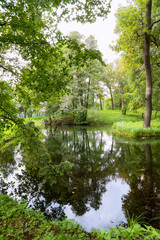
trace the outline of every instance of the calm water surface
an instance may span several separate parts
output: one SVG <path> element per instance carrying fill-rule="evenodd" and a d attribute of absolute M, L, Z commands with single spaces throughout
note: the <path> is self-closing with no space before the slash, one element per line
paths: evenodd
<path fill-rule="evenodd" d="M 125 223 L 127 214 L 137 216 L 143 214 L 145 221 L 152 219 L 151 224 L 160 228 L 160 224 L 157 218 L 160 214 L 160 139 L 153 139 L 152 141 L 142 140 L 136 141 L 113 137 L 111 131 L 111 127 L 105 127 L 95 128 L 89 127 L 74 127 L 70 128 L 61 128 L 56 130 L 48 129 L 43 131 L 46 137 L 44 141 L 47 151 L 40 146 L 35 145 L 32 149 L 28 149 L 21 144 L 14 144 L 7 147 L 0 151 L 0 188 L 2 193 L 10 194 L 17 199 L 25 198 L 28 202 L 28 206 L 41 211 L 50 219 L 64 219 L 65 217 L 72 218 L 79 222 L 89 232 L 93 227 L 101 229 Z"/>

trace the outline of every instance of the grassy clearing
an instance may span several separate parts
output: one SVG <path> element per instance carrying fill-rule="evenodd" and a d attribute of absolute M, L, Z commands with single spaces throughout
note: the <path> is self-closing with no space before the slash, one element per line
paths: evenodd
<path fill-rule="evenodd" d="M 99 230 L 94 229 L 94 231 L 90 233 L 85 232 L 80 225 L 76 223 L 71 220 L 57 221 L 53 222 L 45 220 L 44 216 L 40 213 L 26 208 L 27 203 L 19 203 L 7 196 L 0 193 L 0 239 L 7 240 L 113 240 L 141 240 L 145 239 L 160 240 L 160 231 L 148 226 L 145 228 L 141 227 L 136 221 L 130 221 L 130 224 L 128 228 L 125 228 L 121 226 L 117 228 L 112 227 L 108 231 L 103 229 Z"/>
<path fill-rule="evenodd" d="M 143 121 L 133 122 L 118 122 L 113 125 L 114 132 L 118 134 L 133 137 L 155 137 L 160 136 L 160 121 L 156 120 L 152 120 L 150 128 L 143 128 Z"/>
<path fill-rule="evenodd" d="M 112 124 L 116 122 L 129 121 L 136 122 L 134 121 L 138 121 L 142 118 L 137 114 L 134 114 L 130 112 L 127 113 L 127 115 L 122 115 L 122 111 L 120 110 L 101 110 L 97 111 L 93 110 L 95 111 L 88 111 L 88 115 L 87 120 L 88 122 L 94 125 L 99 125 Z"/>

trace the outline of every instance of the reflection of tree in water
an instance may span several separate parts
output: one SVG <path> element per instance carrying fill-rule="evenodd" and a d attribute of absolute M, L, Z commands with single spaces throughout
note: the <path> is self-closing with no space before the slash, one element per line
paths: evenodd
<path fill-rule="evenodd" d="M 48 158 L 44 158 L 41 151 L 34 148 L 32 149 L 32 153 L 25 151 L 22 154 L 26 167 L 26 171 L 21 175 L 17 175 L 17 177 L 19 184 L 16 190 L 16 194 L 21 197 L 27 199 L 34 208 L 43 211 L 52 206 L 53 201 L 59 203 L 59 208 L 49 209 L 55 216 L 59 215 L 64 216 L 64 210 L 61 205 L 71 205 L 73 212 L 78 215 L 82 215 L 92 207 L 97 210 L 101 203 L 102 194 L 106 191 L 106 182 L 109 181 L 109 174 L 107 161 L 108 153 L 104 153 L 104 147 L 103 132 L 87 132 L 85 128 L 79 131 L 74 131 L 60 130 L 56 133 L 49 131 L 45 144 L 51 156 L 51 162 L 48 162 Z M 66 168 L 68 161 L 73 168 Z"/>
<path fill-rule="evenodd" d="M 27 200 L 29 204 L 28 205 L 28 206 L 46 213 L 44 214 L 49 217 L 59 219 L 64 218 L 66 217 L 64 211 L 62 204 L 57 207 L 51 207 L 52 202 L 54 199 L 53 193 L 52 189 L 45 189 L 48 187 L 38 179 L 34 178 L 29 174 L 26 174 L 28 173 L 24 171 L 22 172 L 23 174 L 21 175 L 17 174 L 17 179 L 19 183 L 18 188 L 15 189 L 15 192 L 11 192 L 13 193 L 13 196 L 16 192 L 16 195 L 22 197 L 22 198 Z M 49 211 L 45 210 L 49 207 L 50 208 Z M 53 212 L 52 213 L 52 214 L 49 213 Z"/>
<path fill-rule="evenodd" d="M 48 129 L 48 134 L 45 141 L 45 145 L 51 157 L 49 158 L 43 148 L 34 147 L 31 152 L 25 147 L 22 154 L 26 169 L 21 175 L 17 175 L 18 186 L 13 191 L 13 195 L 17 195 L 28 200 L 29 205 L 44 212 L 52 218 L 61 218 L 65 217 L 64 209 L 64 205 L 70 205 L 73 211 L 77 215 L 82 215 L 92 207 L 96 210 L 100 207 L 102 195 L 106 190 L 106 184 L 109 180 L 114 179 L 121 178 L 130 186 L 130 190 L 127 194 L 123 196 L 123 209 L 126 214 L 128 210 L 131 217 L 133 215 L 138 216 L 145 212 L 145 217 L 152 218 L 159 216 L 160 206 L 160 184 L 159 180 L 160 172 L 159 162 L 160 152 L 158 152 L 159 144 L 153 144 L 152 147 L 148 144 L 133 144 L 110 141 L 107 144 L 103 132 L 97 131 L 87 131 L 86 128 L 74 129 L 70 131 L 66 129 L 59 129 L 55 132 Z M 4 162 L 5 157 L 2 158 L 0 168 L 6 177 L 12 172 L 12 165 L 15 169 L 14 151 L 14 147 L 8 159 L 9 152 L 3 153 L 9 163 L 5 166 Z M 0 182 L 3 192 L 6 192 L 8 186 L 4 180 Z M 158 225 L 157 220 L 151 223 Z M 54 207 L 54 203 L 58 203 L 58 206 Z"/>
<path fill-rule="evenodd" d="M 14 144 L 12 144 L 5 148 L 2 148 L 0 151 L 0 171 L 4 177 L 5 178 L 6 178 L 11 174 L 12 174 L 17 167 L 16 165 L 16 161 L 14 157 L 15 153 L 15 148 Z"/>
<path fill-rule="evenodd" d="M 133 145 L 119 144 L 118 148 L 121 153 L 118 156 L 116 160 L 120 161 L 122 165 L 122 158 L 124 162 L 119 171 L 120 176 L 125 178 L 126 182 L 130 185 L 130 190 L 128 194 L 123 196 L 123 209 L 125 213 L 129 212 L 130 216 L 138 216 L 143 215 L 141 220 L 150 223 L 156 227 L 160 228 L 160 222 L 158 218 L 160 214 L 160 188 L 159 167 L 160 163 L 158 162 L 160 157 L 157 151 L 159 149 L 159 145 L 153 145 L 153 154 L 151 149 L 151 145 L 146 143 L 142 145 Z"/>
<path fill-rule="evenodd" d="M 106 191 L 105 186 L 109 178 L 107 177 L 108 173 L 107 170 L 108 166 L 106 162 L 106 155 L 104 155 L 104 142 L 100 132 L 88 132 L 85 128 L 78 131 L 74 131 L 70 132 L 66 130 L 60 130 L 54 136 L 51 132 L 46 141 L 46 145 L 49 151 L 52 152 L 52 156 L 53 162 L 59 164 L 64 161 L 68 161 L 72 163 L 73 166 L 69 174 L 64 174 L 63 177 L 57 177 L 56 181 L 58 181 L 54 187 L 55 191 L 60 194 L 58 201 L 60 203 L 70 204 L 72 206 L 72 210 L 78 215 L 82 215 L 90 209 L 89 205 L 94 208 L 98 209 L 101 203 L 101 198 L 102 194 Z"/>

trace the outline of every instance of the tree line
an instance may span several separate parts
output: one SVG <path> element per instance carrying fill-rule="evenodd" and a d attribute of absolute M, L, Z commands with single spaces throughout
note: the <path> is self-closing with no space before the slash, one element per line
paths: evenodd
<path fill-rule="evenodd" d="M 90 36 L 86 39 L 78 31 L 71 32 L 69 36 L 65 37 L 61 34 L 57 27 L 59 22 L 63 19 L 67 21 L 74 20 L 82 23 L 95 21 L 97 17 L 107 17 L 110 7 L 111 1 L 92 1 L 88 0 L 84 1 L 43 1 L 11 0 L 7 1 L 1 0 L 0 5 L 2 10 L 0 16 L 0 26 L 1 30 L 0 41 L 0 67 L 1 73 L 0 88 L 1 94 L 0 117 L 1 131 L 13 124 L 18 124 L 22 121 L 17 117 L 18 113 L 23 111 L 24 117 L 31 116 L 33 112 L 38 112 L 45 105 L 46 113 L 52 121 L 58 114 L 62 115 L 69 113 L 74 122 L 81 123 L 86 121 L 88 109 L 118 108 L 122 109 L 122 114 L 125 114 L 127 110 L 141 111 L 142 115 L 145 113 L 144 120 L 144 127 L 150 127 L 152 110 L 159 111 L 159 65 L 159 47 L 160 41 L 159 37 L 160 25 L 159 12 L 160 14 L 160 4 L 158 0 L 133 0 L 125 7 L 120 7 L 116 13 L 117 23 L 115 31 L 118 35 L 118 39 L 112 47 L 115 51 L 121 52 L 121 58 L 112 64 L 108 64 L 103 61 L 102 55 L 98 49 L 96 40 L 94 36 Z"/>

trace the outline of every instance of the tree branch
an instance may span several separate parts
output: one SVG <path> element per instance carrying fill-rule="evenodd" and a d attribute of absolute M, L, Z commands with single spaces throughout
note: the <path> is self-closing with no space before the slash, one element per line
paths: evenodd
<path fill-rule="evenodd" d="M 13 122 L 17 124 L 18 124 L 18 122 L 16 118 L 12 117 L 12 115 L 5 110 L 5 109 L 0 106 L 0 109 L 8 115 L 9 116 L 5 116 L 1 115 L 2 117 L 12 121 Z"/>
<path fill-rule="evenodd" d="M 151 41 L 155 44 L 158 49 L 158 46 L 157 39 L 152 35 L 151 34 L 152 40 Z"/>
<path fill-rule="evenodd" d="M 160 18 L 159 20 L 153 21 L 152 25 L 151 23 L 149 30 L 150 28 L 151 30 L 154 25 L 155 24 L 159 22 L 160 22 Z"/>
<path fill-rule="evenodd" d="M 0 26 L 4 26 L 8 23 L 7 22 L 1 23 L 0 21 Z"/>
<path fill-rule="evenodd" d="M 4 69 L 6 71 L 10 72 L 15 75 L 18 76 L 18 74 L 17 74 L 13 71 L 10 69 L 2 65 L 0 65 L 0 68 Z"/>

